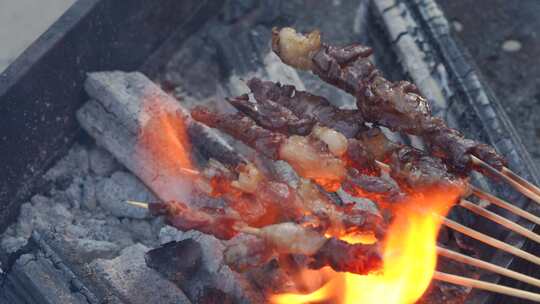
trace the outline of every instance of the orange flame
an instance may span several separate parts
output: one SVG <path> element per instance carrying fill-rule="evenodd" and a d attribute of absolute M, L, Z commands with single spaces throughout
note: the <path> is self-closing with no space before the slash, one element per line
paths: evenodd
<path fill-rule="evenodd" d="M 140 176 L 162 200 L 184 200 L 188 199 L 192 177 L 198 173 L 193 168 L 190 156 L 191 147 L 185 123 L 185 114 L 178 110 L 177 106 L 171 104 L 172 100 L 162 97 L 150 95 L 143 103 L 139 116 L 139 122 L 143 126 L 139 131 L 136 149 L 136 155 L 138 162 Z"/>
<path fill-rule="evenodd" d="M 383 263 L 383 268 L 380 273 L 375 273 L 365 276 L 349 273 L 334 273 L 329 281 L 319 289 L 309 294 L 286 294 L 274 295 L 270 297 L 270 302 L 277 304 L 310 303 L 328 303 L 351 304 L 355 303 L 404 304 L 413 303 L 420 298 L 428 287 L 433 275 L 436 265 L 436 239 L 441 223 L 440 216 L 444 216 L 457 200 L 461 193 L 460 189 L 429 189 L 412 194 L 408 201 L 395 207 L 395 217 L 387 232 L 384 242 Z"/>

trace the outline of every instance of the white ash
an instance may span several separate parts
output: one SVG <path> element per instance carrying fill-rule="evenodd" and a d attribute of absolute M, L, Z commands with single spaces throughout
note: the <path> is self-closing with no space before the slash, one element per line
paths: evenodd
<path fill-rule="evenodd" d="M 159 219 L 149 219 L 146 210 L 134 207 L 124 203 L 128 200 L 155 201 L 155 197 L 137 178 L 130 173 L 122 171 L 121 167 L 108 152 L 96 146 L 88 147 L 76 143 L 62 159 L 43 176 L 52 187 L 44 193 L 35 195 L 21 206 L 18 221 L 9 227 L 0 238 L 0 249 L 7 253 L 13 253 L 25 244 L 33 230 L 51 233 L 60 238 L 86 263 L 99 258 L 109 259 L 116 257 L 124 248 L 139 242 L 152 248 L 158 244 L 158 234 L 164 222 Z"/>

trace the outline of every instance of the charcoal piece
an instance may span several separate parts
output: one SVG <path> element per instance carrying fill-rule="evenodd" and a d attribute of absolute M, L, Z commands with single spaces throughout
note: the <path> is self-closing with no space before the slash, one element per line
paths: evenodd
<path fill-rule="evenodd" d="M 185 295 L 182 290 L 166 279 L 162 277 L 154 270 L 148 267 L 145 263 L 144 255 L 149 249 L 139 243 L 124 249 L 119 256 L 111 260 L 98 259 L 90 264 L 90 268 L 105 282 L 114 294 L 127 303 L 139 304 L 154 303 L 168 303 L 189 304 L 191 303 Z"/>
<path fill-rule="evenodd" d="M 60 303 L 89 304 L 96 304 L 100 302 L 96 295 L 89 290 L 79 279 L 64 262 L 61 258 L 47 243 L 45 238 L 37 232 L 33 232 L 26 245 L 17 251 L 6 257 L 2 263 L 5 272 L 0 274 L 0 294 L 5 295 L 9 298 L 9 303 L 49 304 Z M 0 302 L 4 299 L 0 295 Z"/>
<path fill-rule="evenodd" d="M 182 284 L 185 280 L 189 280 L 201 266 L 202 252 L 200 244 L 191 239 L 187 239 L 177 242 L 170 242 L 151 250 L 146 253 L 145 258 L 147 266 L 157 271 L 171 281 L 175 282 L 178 286 L 182 286 Z"/>
<path fill-rule="evenodd" d="M 85 86 L 88 93 L 94 99 L 82 107 L 77 113 L 77 117 L 81 125 L 91 136 L 95 138 L 97 143 L 113 154 L 115 158 L 144 182 L 161 199 L 165 201 L 178 199 L 183 200 L 188 195 L 189 181 L 174 172 L 170 173 L 160 165 L 160 157 L 150 153 L 143 154 L 137 149 L 138 135 L 150 122 L 152 118 L 146 109 L 148 101 L 152 101 L 150 105 L 179 119 L 183 119 L 194 148 L 202 147 L 203 154 L 225 163 L 239 164 L 243 159 L 214 131 L 192 120 L 189 115 L 176 100 L 162 90 L 141 73 L 105 72 L 89 74 Z"/>
<path fill-rule="evenodd" d="M 238 20 L 246 15 L 255 9 L 256 9 L 259 1 L 253 0 L 229 0 L 225 2 L 223 9 L 223 18 L 225 22 L 232 23 Z"/>
<path fill-rule="evenodd" d="M 232 297 L 228 294 L 216 288 L 208 287 L 203 290 L 203 291 L 197 302 L 197 303 L 204 304 L 231 304 L 235 303 L 234 298 Z"/>

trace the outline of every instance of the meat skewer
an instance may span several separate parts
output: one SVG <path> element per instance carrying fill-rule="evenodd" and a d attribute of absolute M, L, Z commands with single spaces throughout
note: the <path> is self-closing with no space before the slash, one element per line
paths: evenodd
<path fill-rule="evenodd" d="M 230 266 L 239 271 L 245 270 L 238 264 L 239 260 L 244 262 L 243 267 L 246 267 L 245 260 L 253 262 L 249 267 L 257 267 L 267 262 L 278 254 L 301 254 L 314 257 L 309 266 L 316 269 L 322 266 L 330 266 L 337 271 L 345 271 L 359 273 L 366 273 L 378 268 L 380 257 L 377 246 L 371 245 L 351 245 L 333 238 L 325 238 L 313 230 L 290 223 L 283 223 L 264 227 L 260 229 L 239 224 L 235 224 L 233 228 L 241 232 L 258 236 L 263 243 L 263 248 L 257 248 L 252 242 L 241 248 L 228 249 L 225 253 L 225 259 Z M 509 277 L 535 286 L 540 286 L 540 280 L 516 272 L 481 260 L 464 255 L 442 247 L 437 247 L 438 254 L 447 258 Z M 480 288 L 484 288 L 483 282 L 457 276 L 449 277 L 445 273 L 436 272 L 434 279 L 441 280 L 460 285 L 468 286 L 479 283 Z M 537 295 L 532 293 L 521 294 L 522 290 L 511 289 L 511 294 L 528 299 L 536 299 Z M 486 290 L 506 294 L 507 287 L 491 283 Z M 140 202 L 128 201 L 129 204 L 148 209 L 150 204 Z M 358 256 L 363 257 L 362 263 L 358 263 Z"/>
<path fill-rule="evenodd" d="M 324 237 L 320 233 L 293 223 L 282 223 L 264 227 L 259 229 L 251 227 L 239 227 L 238 230 L 242 232 L 255 235 L 263 239 L 273 247 L 279 254 L 298 254 L 312 257 L 309 267 L 314 269 L 318 269 L 325 266 L 329 266 L 336 271 L 360 274 L 366 274 L 372 271 L 380 268 L 382 261 L 379 246 L 376 244 L 369 245 L 359 244 L 350 244 L 333 237 L 329 238 Z"/>
<path fill-rule="evenodd" d="M 313 132 L 308 136 L 301 136 L 295 135 L 288 137 L 283 134 L 270 131 L 259 126 L 250 118 L 240 113 L 230 114 L 222 114 L 214 113 L 202 107 L 195 107 L 190 114 L 194 119 L 211 127 L 219 129 L 225 132 L 255 149 L 271 159 L 276 160 L 280 159 L 288 162 L 300 176 L 314 181 L 329 191 L 336 191 L 344 180 L 358 188 L 370 187 L 362 190 L 363 195 L 376 201 L 383 197 L 388 201 L 393 201 L 400 197 L 400 191 L 383 179 L 374 180 L 369 183 L 357 184 L 353 178 L 348 178 L 350 174 L 354 177 L 358 173 L 347 169 L 345 161 L 335 155 L 336 151 L 346 151 L 347 143 L 342 134 L 326 129 L 320 133 L 330 133 L 329 139 L 326 134 Z"/>
<path fill-rule="evenodd" d="M 469 155 L 475 155 L 500 171 L 504 166 L 506 161 L 490 147 L 464 138 L 460 132 L 447 126 L 441 118 L 432 117 L 427 101 L 413 84 L 403 81 L 393 83 L 384 78 L 368 58 L 372 53 L 372 48 L 359 45 L 351 45 L 344 47 L 337 47 L 322 43 L 318 32 L 314 32 L 306 36 L 298 33 L 293 28 L 284 28 L 280 30 L 274 28 L 272 40 L 273 51 L 281 58 L 283 62 L 294 67 L 311 71 L 325 81 L 340 88 L 356 97 L 358 108 L 363 117 L 367 121 L 385 126 L 393 130 L 421 136 L 425 139 L 433 153 L 445 159 L 456 171 L 466 173 L 473 168 L 482 171 L 483 168 L 475 167 Z"/>
<path fill-rule="evenodd" d="M 268 81 L 264 81 L 254 78 L 248 81 L 248 85 L 255 98 L 255 102 L 244 99 L 244 103 L 250 103 L 254 110 L 244 113 L 251 117 L 265 115 L 260 111 L 255 114 L 258 104 L 274 101 L 292 111 L 301 118 L 313 119 L 325 127 L 336 126 L 340 129 L 334 130 L 348 139 L 346 159 L 347 165 L 355 168 L 368 175 L 379 175 L 375 160 L 391 162 L 392 166 L 391 174 L 394 179 L 402 181 L 411 188 L 419 186 L 428 186 L 436 184 L 443 185 L 456 185 L 463 188 L 463 180 L 449 173 L 447 167 L 438 158 L 430 156 L 420 150 L 390 141 L 378 128 L 367 128 L 357 110 L 342 110 L 333 106 L 324 98 L 301 91 L 296 90 L 293 86 L 288 86 Z M 352 128 L 343 128 L 338 123 L 343 117 L 343 111 L 347 111 L 347 117 L 355 121 Z M 242 112 L 242 108 L 236 107 Z M 354 129 L 355 133 L 349 132 Z"/>

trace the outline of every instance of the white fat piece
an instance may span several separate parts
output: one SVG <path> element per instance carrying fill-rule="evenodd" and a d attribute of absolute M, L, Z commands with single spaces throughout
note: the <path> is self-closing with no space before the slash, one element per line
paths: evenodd
<path fill-rule="evenodd" d="M 321 37 L 320 32 L 316 30 L 305 36 L 300 33 L 297 33 L 295 29 L 286 26 L 285 28 L 281 29 L 278 35 L 279 39 L 279 57 L 287 64 L 296 68 L 306 70 L 311 70 L 313 64 L 311 58 L 313 54 L 321 48 Z"/>
<path fill-rule="evenodd" d="M 314 136 L 326 144 L 333 155 L 340 157 L 347 151 L 348 146 L 348 142 L 346 137 L 341 133 L 327 127 L 315 126 L 312 132 Z"/>
<path fill-rule="evenodd" d="M 315 254 L 324 244 L 328 240 L 323 236 L 314 230 L 292 223 L 282 223 L 278 224 L 266 226 L 260 229 L 260 234 L 265 240 L 273 245 L 276 251 L 280 253 L 301 254 L 310 256 Z"/>
<path fill-rule="evenodd" d="M 247 193 L 255 193 L 257 189 L 259 184 L 264 178 L 264 177 L 254 164 L 248 163 L 241 168 L 239 174 L 238 180 L 230 182 L 232 186 Z"/>

